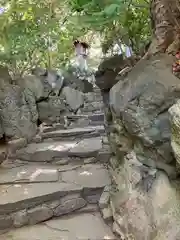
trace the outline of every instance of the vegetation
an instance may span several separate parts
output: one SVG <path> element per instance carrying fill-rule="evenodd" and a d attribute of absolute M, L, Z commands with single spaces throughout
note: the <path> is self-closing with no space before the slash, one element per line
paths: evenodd
<path fill-rule="evenodd" d="M 103 51 L 107 52 L 110 47 L 114 44 L 117 43 L 117 44 L 124 43 L 129 46 L 131 46 L 134 52 L 138 53 L 142 46 L 148 42 L 150 38 L 151 34 L 150 27 L 149 8 L 149 4 L 148 0 L 105 0 L 101 1 L 97 0 L 72 0 L 74 1 L 69 0 L 69 4 L 72 10 L 78 13 L 79 19 L 83 24 L 84 28 L 90 29 L 101 34 Z"/>
<path fill-rule="evenodd" d="M 90 42 L 98 36 L 100 36 L 103 52 L 106 53 L 115 44 L 119 44 L 123 43 L 132 47 L 133 51 L 138 54 L 143 46 L 150 40 L 152 34 L 151 30 L 150 11 L 150 0 L 59 0 L 6 0 L 2 0 L 0 11 L 0 60 L 1 64 L 7 65 L 16 77 L 31 69 L 33 66 L 40 65 L 48 67 L 59 68 L 70 60 L 70 57 L 73 53 L 72 41 L 77 38 L 81 38 Z M 165 0 L 151 0 L 154 4 L 155 23 L 155 25 L 162 16 L 157 10 L 158 6 L 162 5 Z M 172 0 L 176 2 L 179 0 Z"/>

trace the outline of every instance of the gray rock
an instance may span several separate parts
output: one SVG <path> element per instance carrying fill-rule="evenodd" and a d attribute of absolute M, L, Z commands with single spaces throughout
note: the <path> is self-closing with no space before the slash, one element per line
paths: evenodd
<path fill-rule="evenodd" d="M 108 192 L 103 191 L 102 195 L 101 196 L 99 201 L 99 205 L 100 209 L 107 208 L 110 202 L 110 193 Z"/>
<path fill-rule="evenodd" d="M 60 240 L 64 239 L 65 240 L 84 239 L 103 239 L 106 235 L 109 240 L 115 240 L 116 238 L 112 232 L 109 226 L 106 225 L 101 218 L 100 214 L 90 213 L 75 215 L 71 215 L 68 217 L 51 220 L 43 224 L 39 224 L 35 226 L 28 226 L 20 229 L 12 230 L 5 234 L 1 235 L 1 240 L 15 240 L 20 240 L 20 238 L 26 240 L 35 240 L 39 239 L 48 240 Z"/>
<path fill-rule="evenodd" d="M 21 149 L 16 152 L 16 157 L 22 160 L 37 162 L 48 162 L 52 161 L 56 158 L 58 157 L 59 158 L 66 157 L 70 149 L 76 146 L 77 141 L 53 141 L 55 142 L 51 142 L 33 143 L 29 144 L 26 148 Z"/>
<path fill-rule="evenodd" d="M 57 96 L 51 96 L 47 99 L 49 100 L 39 102 L 37 103 L 37 107 L 40 121 L 43 122 L 49 123 L 58 122 L 62 114 L 66 108 L 62 98 L 61 98 Z"/>
<path fill-rule="evenodd" d="M 15 167 L 11 169 L 0 169 L 0 184 L 26 183 L 41 182 L 54 182 L 58 181 L 59 177 L 59 174 L 56 168 L 55 167 L 51 167 L 38 165 L 32 166 L 34 165 L 27 165 L 29 166 L 24 165 L 26 166 Z"/>
<path fill-rule="evenodd" d="M 59 216 L 67 214 L 82 208 L 86 206 L 87 202 L 82 198 L 76 195 L 72 196 L 65 196 L 62 200 L 61 198 L 61 203 L 58 207 L 54 209 L 54 216 Z"/>
<path fill-rule="evenodd" d="M 27 211 L 29 219 L 29 224 L 32 225 L 42 222 L 49 219 L 53 216 L 53 211 L 49 208 L 47 206 L 41 205 L 43 206 L 39 206 L 35 208 L 31 209 Z"/>
<path fill-rule="evenodd" d="M 87 158 L 84 160 L 84 164 L 88 164 L 97 162 L 96 158 L 94 157 L 89 157 L 91 158 Z"/>
<path fill-rule="evenodd" d="M 98 70 L 95 74 L 96 82 L 97 86 L 102 90 L 110 90 L 117 82 L 116 77 L 121 69 L 123 69 L 125 65 L 125 63 L 122 55 L 117 55 L 106 59 L 99 65 Z"/>
<path fill-rule="evenodd" d="M 31 112 L 32 108 L 31 110 L 29 103 L 27 101 L 25 94 L 21 89 L 21 88 L 15 85 L 5 85 L 4 87 L 0 89 L 0 100 L 1 116 L 1 120 L 4 132 L 7 137 L 12 138 L 24 137 L 28 139 L 31 139 L 36 133 L 36 113 Z"/>
<path fill-rule="evenodd" d="M 36 101 L 44 97 L 45 97 L 44 94 L 44 87 L 42 82 L 41 79 L 33 75 L 27 75 L 29 76 L 25 76 L 22 80 L 21 78 L 20 81 L 19 85 L 23 87 L 25 89 L 33 93 L 34 97 Z"/>
<path fill-rule="evenodd" d="M 83 127 L 85 128 L 79 127 L 71 129 L 63 129 L 50 132 L 41 133 L 42 137 L 45 138 L 61 138 L 76 137 L 82 137 L 87 134 L 89 136 L 92 132 L 92 134 L 96 131 L 97 133 L 101 133 L 104 132 L 104 127 L 102 126 L 97 126 L 93 127 Z"/>
<path fill-rule="evenodd" d="M 103 149 L 101 150 L 100 150 L 97 157 L 97 161 L 98 161 L 102 163 L 109 163 L 110 158 L 112 154 L 110 150 L 110 149 L 101 148 Z"/>
<path fill-rule="evenodd" d="M 13 152 L 17 150 L 26 146 L 27 144 L 27 139 L 25 138 L 18 138 L 20 139 L 15 139 L 8 142 L 8 148 L 9 148 L 11 152 Z"/>
<path fill-rule="evenodd" d="M 99 138 L 91 138 L 89 139 L 85 139 L 81 141 L 75 146 L 71 149 L 70 150 L 68 154 L 69 156 L 86 157 L 91 157 L 96 156 L 98 152 L 102 147 L 101 139 Z"/>
<path fill-rule="evenodd" d="M 127 75 L 111 88 L 110 93 L 104 91 L 104 98 L 106 122 L 105 126 L 107 131 L 110 148 L 114 156 L 110 159 L 111 166 L 109 170 L 113 181 L 110 198 L 111 207 L 114 220 L 114 231 L 124 239 L 129 237 L 140 240 L 147 239 L 178 239 L 180 235 L 179 227 L 180 220 L 179 201 L 177 196 L 179 191 L 179 180 L 169 180 L 169 177 L 176 177 L 177 166 L 175 164 L 175 155 L 178 163 L 179 151 L 178 149 L 179 145 L 178 127 L 179 119 L 179 103 L 176 103 L 180 96 L 179 79 L 172 74 L 172 59 L 164 54 L 151 57 L 149 60 L 141 60 Z M 170 120 L 168 111 L 170 107 Z"/>
<path fill-rule="evenodd" d="M 17 184 L 9 185 L 5 184 L 0 186 L 1 195 L 0 202 L 0 214 L 8 213 L 12 213 L 16 208 L 16 211 L 21 210 L 28 208 L 32 208 L 45 202 L 52 201 L 56 200 L 70 192 L 74 193 L 77 192 L 81 192 L 83 188 L 82 186 L 78 186 L 77 184 L 60 182 L 50 182 L 52 183 L 45 182 L 47 183 L 25 184 Z"/>
<path fill-rule="evenodd" d="M 63 85 L 64 79 L 63 75 L 62 74 L 58 74 L 56 71 L 52 70 L 48 70 L 47 73 L 47 77 L 45 78 L 46 80 L 52 88 L 53 90 L 56 94 L 57 95 L 59 95 L 59 93 Z"/>
<path fill-rule="evenodd" d="M 37 135 L 33 138 L 31 142 L 38 143 L 42 142 L 42 138 L 39 134 Z"/>
<path fill-rule="evenodd" d="M 122 125 L 130 135 L 135 136 L 137 140 L 139 139 L 143 154 L 149 158 L 153 158 L 155 157 L 160 161 L 167 163 L 174 161 L 170 144 L 166 144 L 166 151 L 157 151 L 166 143 L 170 143 L 170 125 L 168 117 L 168 108 L 172 106 L 180 96 L 179 85 L 179 80 L 171 74 L 169 67 L 171 63 L 167 57 L 165 60 L 161 57 L 155 57 L 150 60 L 142 61 L 137 65 L 123 82 L 119 82 L 110 90 L 110 102 L 111 108 L 114 112 L 117 118 L 121 118 Z"/>
<path fill-rule="evenodd" d="M 79 108 L 83 106 L 84 102 L 84 97 L 83 93 L 79 91 L 69 87 L 64 87 L 62 91 L 61 96 L 64 96 L 67 106 L 68 104 L 69 109 L 76 112 Z"/>
<path fill-rule="evenodd" d="M 64 86 L 67 86 L 75 89 L 79 91 L 84 93 L 93 92 L 93 84 L 89 82 L 86 80 L 82 80 L 80 79 L 71 72 L 70 71 L 65 73 L 64 74 Z"/>
<path fill-rule="evenodd" d="M 94 213 L 94 212 L 98 213 L 99 211 L 98 205 L 96 204 L 87 204 L 86 206 L 80 209 L 76 210 L 76 214 L 83 213 Z"/>
<path fill-rule="evenodd" d="M 28 224 L 29 220 L 29 218 L 27 214 L 27 211 L 25 210 L 23 210 L 18 212 L 14 214 L 13 215 L 13 226 L 17 228 L 21 227 Z"/>
<path fill-rule="evenodd" d="M 58 74 L 55 70 L 49 69 L 46 70 L 38 67 L 38 68 L 33 69 L 32 73 L 39 78 L 40 81 L 43 86 L 43 97 L 47 97 L 52 93 L 53 93 L 57 96 L 58 96 L 61 89 L 63 85 L 64 77 L 63 78 L 62 74 Z"/>
<path fill-rule="evenodd" d="M 112 211 L 110 207 L 102 209 L 102 214 L 103 218 L 105 221 L 106 222 L 114 221 L 113 220 L 113 216 Z"/>
<path fill-rule="evenodd" d="M 180 113 L 180 100 L 178 100 L 177 103 L 172 106 L 169 110 L 170 117 L 171 123 L 171 144 L 173 151 L 174 155 L 176 159 L 178 169 L 179 171 L 180 161 L 180 153 L 179 146 L 180 148 L 179 135 L 179 131 Z"/>
<path fill-rule="evenodd" d="M 0 218 L 0 230 L 8 229 L 12 227 L 13 225 L 13 220 L 11 216 L 5 215 L 1 215 Z"/>
<path fill-rule="evenodd" d="M 101 193 L 100 195 L 100 193 L 98 194 L 90 195 L 86 197 L 86 201 L 90 204 L 97 204 L 99 201 Z"/>
<path fill-rule="evenodd" d="M 97 189 L 104 188 L 105 186 L 110 184 L 110 180 L 107 169 L 102 165 L 98 164 L 89 164 L 82 166 L 82 167 L 75 170 L 64 172 L 62 172 L 62 179 L 63 181 L 68 183 L 72 182 L 78 185 L 84 186 L 84 188 L 89 189 Z M 91 193 L 87 195 L 92 195 Z"/>

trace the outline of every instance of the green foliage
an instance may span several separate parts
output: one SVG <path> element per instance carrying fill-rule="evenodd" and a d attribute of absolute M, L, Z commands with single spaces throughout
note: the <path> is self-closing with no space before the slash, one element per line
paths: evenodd
<path fill-rule="evenodd" d="M 101 36 L 103 52 L 107 52 L 113 44 L 122 42 L 132 46 L 133 50 L 138 53 L 141 47 L 147 41 L 151 34 L 149 24 L 149 7 L 148 0 L 5 0 L 1 0 L 1 7 L 6 9 L 3 13 L 0 8 L 0 64 L 4 64 L 8 66 L 14 74 L 18 76 L 23 74 L 36 65 L 40 65 L 48 67 L 58 68 L 67 63 L 74 52 L 72 42 L 78 37 L 91 42 L 92 36 L 97 33 Z"/>
<path fill-rule="evenodd" d="M 48 67 L 59 67 L 69 60 L 69 56 L 73 53 L 72 41 L 75 36 L 78 35 L 78 30 L 76 33 L 76 28 L 73 28 L 74 24 L 71 20 L 72 13 L 65 3 L 65 1 L 58 0 L 54 1 L 38 0 L 12 0 L 7 2 L 2 6 L 6 8 L 6 11 L 0 15 L 0 63 L 8 65 L 15 74 L 20 75 L 32 68 L 33 66 L 40 65 Z"/>
<path fill-rule="evenodd" d="M 147 0 L 101 0 L 103 1 L 95 0 L 78 0 L 70 1 L 69 3 L 73 10 L 80 11 L 79 16 L 81 22 L 83 22 L 85 26 L 95 31 L 99 31 L 102 35 L 102 43 L 104 51 L 105 52 L 115 43 L 121 42 L 131 46 L 134 51 L 138 53 L 141 47 L 150 39 L 151 33 L 150 27 L 149 8 L 149 4 Z"/>

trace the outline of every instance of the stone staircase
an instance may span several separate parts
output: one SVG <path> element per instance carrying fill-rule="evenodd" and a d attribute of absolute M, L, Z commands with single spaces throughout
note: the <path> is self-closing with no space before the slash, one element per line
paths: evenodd
<path fill-rule="evenodd" d="M 109 194 L 111 181 L 106 166 L 110 156 L 109 148 L 105 135 L 103 123 L 103 114 L 67 116 L 71 123 L 68 129 L 63 129 L 61 124 L 56 124 L 52 126 L 41 126 L 38 134 L 29 145 L 24 139 L 15 140 L 9 143 L 10 150 L 8 159 L 4 161 L 0 169 L 0 229 L 1 233 L 0 238 L 2 240 L 83 240 L 117 239 L 112 232 L 111 228 L 112 224 L 112 214 L 109 207 Z"/>

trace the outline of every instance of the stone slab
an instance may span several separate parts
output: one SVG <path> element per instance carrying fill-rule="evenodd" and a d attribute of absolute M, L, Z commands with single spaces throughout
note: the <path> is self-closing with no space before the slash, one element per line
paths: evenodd
<path fill-rule="evenodd" d="M 41 134 L 43 138 L 51 138 L 68 137 L 76 137 L 81 136 L 85 134 L 91 133 L 95 131 L 102 132 L 104 132 L 104 126 L 94 126 L 96 127 L 91 126 L 93 127 L 76 128 L 68 129 L 64 129 L 50 132 L 42 133 Z"/>
<path fill-rule="evenodd" d="M 16 157 L 22 160 L 40 162 L 46 162 L 51 161 L 56 157 L 62 157 L 67 156 L 68 151 L 78 143 L 75 141 L 53 141 L 51 142 L 37 143 L 39 144 L 33 143 L 29 144 L 26 148 L 20 150 L 16 152 Z"/>
<path fill-rule="evenodd" d="M 27 165 L 23 166 L 17 167 L 10 169 L 6 169 L 0 168 L 0 184 L 9 184 L 18 183 L 45 182 L 53 182 L 58 181 L 59 177 L 59 172 L 55 167 L 43 166 L 39 165 L 35 166 L 31 165 Z"/>
<path fill-rule="evenodd" d="M 89 117 L 90 120 L 93 121 L 100 121 L 104 122 L 104 118 L 105 120 L 104 115 L 103 113 L 101 114 L 94 114 L 90 116 Z"/>
<path fill-rule="evenodd" d="M 62 217 L 59 219 L 50 220 L 42 224 L 39 224 L 34 226 L 30 226 L 10 231 L 0 236 L 0 240 L 59 240 L 76 240 L 74 239 L 83 240 L 87 239 L 92 240 L 97 240 L 104 239 L 115 240 L 117 239 L 112 232 L 109 226 L 104 223 L 99 213 L 95 213 L 91 214 L 92 213 L 83 213 L 78 215 L 74 214 L 74 215 Z"/>
<path fill-rule="evenodd" d="M 104 191 L 101 196 L 99 201 L 99 205 L 100 209 L 107 208 L 110 202 L 110 194 L 111 193 L 107 192 Z"/>
<path fill-rule="evenodd" d="M 75 170 L 64 172 L 61 173 L 62 179 L 64 182 L 77 184 L 83 186 L 84 188 L 88 188 L 95 189 L 106 187 L 105 186 L 110 184 L 110 178 L 107 170 L 103 165 L 97 164 L 89 164 L 82 166 L 82 167 Z"/>
<path fill-rule="evenodd" d="M 3 185 L 0 186 L 0 214 L 5 213 L 7 213 L 27 208 L 36 206 L 43 203 L 47 201 L 52 201 L 58 199 L 66 194 L 70 192 L 78 192 L 82 191 L 83 187 L 72 183 L 55 182 L 53 183 L 43 183 L 25 184 Z"/>
<path fill-rule="evenodd" d="M 39 169 L 35 165 L 23 166 L 19 167 L 5 170 L 10 172 L 4 177 L 0 175 L 0 179 L 1 183 L 13 181 L 17 179 L 22 181 L 21 183 L 0 185 L 0 192 L 1 196 L 0 201 L 0 214 L 7 213 L 31 207 L 34 207 L 45 202 L 49 201 L 53 201 L 66 194 L 72 192 L 70 193 L 79 192 L 84 193 L 87 188 L 88 191 L 95 190 L 99 190 L 110 184 L 110 178 L 107 170 L 103 165 L 99 164 L 87 164 L 82 166 L 78 165 L 73 168 L 70 165 L 69 168 L 63 169 L 63 167 L 58 167 L 58 171 L 56 168 L 47 166 L 40 166 Z M 18 173 L 17 169 L 22 170 L 23 179 L 22 180 L 21 175 L 16 178 Z M 60 175 L 59 182 L 47 182 L 57 180 L 57 170 Z M 40 183 L 28 183 L 22 182 L 25 181 L 43 181 Z M 48 176 L 45 175 L 48 173 L 48 169 L 52 170 Z M 38 177 L 37 179 L 33 179 L 32 176 Z M 88 193 L 87 196 L 92 195 Z M 12 177 L 11 175 L 11 169 L 12 171 Z M 43 174 L 43 169 L 45 171 Z M 42 170 L 42 172 L 38 170 Z"/>
<path fill-rule="evenodd" d="M 8 142 L 8 146 L 9 150 L 14 151 L 18 149 L 26 146 L 27 144 L 27 139 L 25 138 L 18 138 L 20 139 L 15 139 Z"/>
<path fill-rule="evenodd" d="M 78 143 L 72 148 L 70 150 L 68 153 L 69 156 L 86 157 L 91 157 L 96 156 L 98 152 L 102 149 L 102 146 L 101 137 L 95 137 L 97 138 L 92 138 L 84 139 L 82 140 Z"/>

